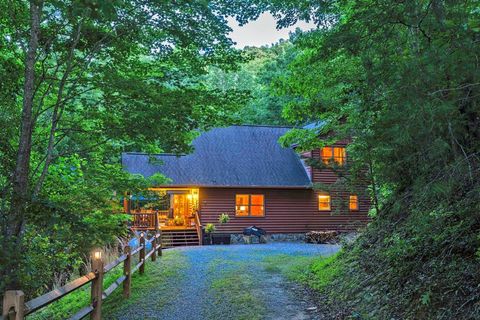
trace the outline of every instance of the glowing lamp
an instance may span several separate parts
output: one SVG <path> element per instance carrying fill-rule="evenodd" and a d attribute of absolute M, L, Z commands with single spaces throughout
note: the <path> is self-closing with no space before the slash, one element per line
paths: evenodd
<path fill-rule="evenodd" d="M 192 200 L 193 196 L 192 194 L 188 194 L 187 197 L 188 200 Z"/>
<path fill-rule="evenodd" d="M 242 211 L 245 211 L 246 209 L 246 207 L 244 206 L 240 206 L 240 210 Z"/>
<path fill-rule="evenodd" d="M 144 236 L 144 232 L 141 232 L 140 235 L 141 238 L 145 237 Z"/>
<path fill-rule="evenodd" d="M 102 252 L 99 250 L 95 250 L 93 254 L 93 258 L 96 260 L 100 260 L 102 257 Z"/>

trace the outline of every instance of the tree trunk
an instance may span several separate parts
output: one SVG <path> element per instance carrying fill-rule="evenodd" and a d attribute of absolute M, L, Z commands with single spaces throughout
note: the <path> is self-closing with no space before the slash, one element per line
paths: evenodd
<path fill-rule="evenodd" d="M 74 55 L 75 49 L 79 41 L 81 33 L 81 23 L 79 23 L 75 30 L 75 34 L 72 35 L 72 45 L 69 52 L 66 64 L 66 68 L 59 85 L 56 102 L 54 108 L 52 116 L 51 126 L 44 167 L 38 180 L 33 191 L 33 198 L 35 198 L 40 192 L 48 172 L 50 164 L 53 159 L 53 155 L 55 138 L 56 131 L 58 123 L 61 117 L 61 113 L 60 109 L 62 108 L 64 91 L 67 80 L 72 70 L 73 66 Z"/>
<path fill-rule="evenodd" d="M 23 232 L 25 209 L 28 202 L 29 188 L 29 184 L 28 180 L 29 176 L 31 148 L 32 144 L 32 133 L 34 125 L 32 118 L 33 108 L 35 77 L 35 68 L 37 51 L 39 39 L 41 14 L 43 5 L 43 1 L 39 0 L 30 0 L 30 30 L 28 46 L 25 61 L 25 76 L 23 92 L 23 101 L 20 134 L 16 165 L 12 181 L 12 195 L 10 207 L 10 213 L 7 221 L 6 230 L 6 239 L 8 246 L 6 250 L 10 259 L 8 259 L 10 265 L 6 268 L 5 272 L 9 274 L 7 287 L 18 287 L 19 283 L 14 271 L 19 260 L 19 255 L 12 252 L 14 250 L 21 253 L 20 245 Z"/>

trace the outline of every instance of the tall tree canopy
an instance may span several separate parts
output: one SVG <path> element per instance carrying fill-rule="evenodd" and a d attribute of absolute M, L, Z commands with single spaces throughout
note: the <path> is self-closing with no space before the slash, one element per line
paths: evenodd
<path fill-rule="evenodd" d="M 274 81 L 277 93 L 294 97 L 285 107 L 284 113 L 290 121 L 326 121 L 325 130 L 334 129 L 339 138 L 351 135 L 354 139 L 348 154 L 356 163 L 368 166 L 378 210 L 373 223 L 352 249 L 346 252 L 341 261 L 345 273 L 330 294 L 345 303 L 336 305 L 370 318 L 475 318 L 479 316 L 478 303 L 479 290 L 470 283 L 478 283 L 480 276 L 477 266 L 480 249 L 478 238 L 480 219 L 479 215 L 480 87 L 479 57 L 480 21 L 479 1 L 443 1 L 437 0 L 392 2 L 381 0 L 359 1 L 279 1 L 269 2 L 283 26 L 289 25 L 301 18 L 314 20 L 320 28 L 299 38 L 295 43 L 298 53 L 286 72 Z M 286 144 L 299 140 L 306 149 L 319 144 L 316 134 L 305 130 L 295 130 L 283 139 Z"/>
<path fill-rule="evenodd" d="M 40 286 L 44 273 L 57 272 L 72 265 L 72 260 L 59 258 L 56 270 L 28 270 L 31 260 L 45 253 L 42 248 L 48 247 L 76 258 L 93 246 L 107 243 L 119 230 L 121 216 L 108 214 L 123 191 L 148 182 L 126 176 L 118 165 L 121 151 L 155 151 L 185 152 L 196 131 L 225 123 L 240 102 L 240 96 L 207 88 L 195 79 L 204 74 L 207 64 L 232 69 L 240 58 L 227 35 L 230 29 L 226 23 L 226 15 L 234 16 L 241 24 L 258 15 L 261 6 L 247 5 L 234 1 L 91 1 L 87 0 L 61 1 L 30 0 L 26 1 L 0 1 L 0 68 L 2 75 L 0 94 L 2 135 L 0 139 L 0 172 L 2 247 L 0 268 L 2 283 L 17 288 L 28 282 L 30 287 Z M 73 233 L 80 237 L 65 241 Z M 28 274 L 26 279 L 18 278 L 19 274 Z M 117 198 L 112 198 L 112 191 L 117 191 Z"/>
<path fill-rule="evenodd" d="M 207 87 L 225 92 L 234 92 L 245 95 L 247 99 L 245 105 L 239 109 L 237 113 L 232 115 L 234 121 L 243 124 L 272 125 L 282 125 L 291 124 L 282 115 L 283 106 L 291 100 L 289 96 L 285 95 L 279 96 L 275 94 L 272 85 L 277 77 L 285 72 L 288 64 L 292 61 L 297 52 L 290 41 L 282 41 L 271 46 L 265 46 L 260 48 L 248 47 L 242 51 L 245 61 L 238 70 L 225 70 L 219 67 L 213 67 L 209 69 L 209 73 L 204 77 L 204 81 Z M 293 40 L 296 35 L 292 35 Z"/>

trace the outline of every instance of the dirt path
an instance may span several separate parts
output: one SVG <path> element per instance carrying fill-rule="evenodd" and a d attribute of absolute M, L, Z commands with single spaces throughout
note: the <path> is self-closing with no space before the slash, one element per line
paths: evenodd
<path fill-rule="evenodd" d="M 169 250 L 182 258 L 181 268 L 177 265 L 174 269 L 165 262 L 160 262 L 156 267 L 171 271 L 171 277 L 152 287 L 152 282 L 156 281 L 155 277 L 148 278 L 149 285 L 139 297 L 140 301 L 129 301 L 128 306 L 117 308 L 110 314 L 105 319 L 134 319 L 195 320 L 262 319 L 320 319 L 315 310 L 308 310 L 316 306 L 302 287 L 286 280 L 277 272 L 271 271 L 272 259 L 279 256 L 293 259 L 311 256 L 332 254 L 339 250 L 338 246 L 326 245 L 314 245 L 298 243 L 273 243 L 275 244 L 187 247 Z M 165 259 L 165 261 L 173 261 L 179 259 Z"/>

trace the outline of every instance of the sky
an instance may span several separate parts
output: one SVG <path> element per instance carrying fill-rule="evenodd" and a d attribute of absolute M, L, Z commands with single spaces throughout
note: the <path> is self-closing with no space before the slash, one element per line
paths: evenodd
<path fill-rule="evenodd" d="M 263 13 L 258 19 L 240 27 L 236 21 L 232 18 L 228 19 L 228 24 L 233 30 L 229 35 L 236 44 L 235 47 L 241 49 L 247 46 L 254 46 L 259 47 L 265 45 L 269 45 L 277 42 L 281 39 L 289 39 L 289 32 L 294 31 L 297 27 L 303 30 L 309 30 L 316 26 L 312 23 L 300 22 L 295 25 L 288 28 L 277 30 L 275 20 L 270 13 Z"/>

